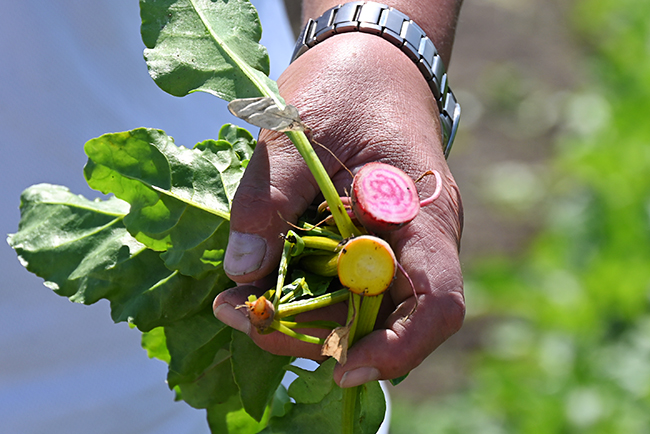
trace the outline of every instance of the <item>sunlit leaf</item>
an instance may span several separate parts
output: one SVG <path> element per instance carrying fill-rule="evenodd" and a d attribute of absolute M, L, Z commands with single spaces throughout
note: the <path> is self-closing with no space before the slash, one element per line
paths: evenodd
<path fill-rule="evenodd" d="M 158 254 L 135 240 L 124 227 L 123 220 L 129 205 L 115 198 L 104 201 L 91 201 L 71 193 L 64 187 L 41 184 L 28 189 L 22 194 L 21 209 L 22 216 L 18 232 L 9 237 L 9 242 L 26 268 L 44 279 L 47 287 L 77 303 L 92 304 L 103 298 L 111 302 L 111 315 L 114 321 L 129 321 L 144 331 L 169 323 L 195 313 L 212 300 L 217 293 L 230 284 L 224 273 L 213 273 L 205 279 L 198 281 L 167 268 Z"/>
<path fill-rule="evenodd" d="M 238 395 L 233 395 L 224 403 L 219 405 L 215 405 L 207 409 L 207 418 L 210 429 L 212 433 L 254 434 L 259 432 L 265 425 L 257 421 L 248 414 L 244 409 Z"/>
<path fill-rule="evenodd" d="M 175 96 L 182 96 L 195 91 L 208 92 L 228 101 L 238 98 L 264 96 L 271 97 L 280 104 L 284 104 L 278 92 L 276 83 L 267 77 L 269 72 L 269 61 L 266 49 L 258 43 L 261 36 L 261 27 L 256 10 L 247 0 L 140 0 L 142 22 L 141 31 L 143 40 L 147 48 L 144 53 L 151 76 L 162 89 Z"/>
<path fill-rule="evenodd" d="M 204 157 L 200 149 L 190 149 L 175 146 L 172 138 L 159 130 L 141 128 L 127 132 L 107 134 L 86 143 L 85 150 L 89 158 L 84 173 L 90 186 L 104 193 L 111 193 L 131 204 L 131 211 L 125 219 L 126 226 L 136 238 L 154 250 L 164 251 L 171 247 L 187 249 L 195 246 L 210 236 L 224 220 L 229 219 L 229 200 L 224 185 L 225 174 L 216 167 L 213 161 Z"/>

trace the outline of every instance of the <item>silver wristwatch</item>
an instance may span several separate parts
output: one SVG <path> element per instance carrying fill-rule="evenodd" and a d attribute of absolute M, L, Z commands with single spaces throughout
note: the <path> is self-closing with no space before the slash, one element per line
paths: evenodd
<path fill-rule="evenodd" d="M 366 1 L 356 1 L 331 8 L 316 20 L 310 19 L 298 38 L 292 57 L 292 62 L 313 46 L 336 34 L 357 31 L 377 35 L 390 42 L 399 48 L 416 63 L 427 82 L 438 104 L 442 129 L 444 154 L 448 157 L 454 140 L 460 119 L 461 108 L 448 84 L 447 74 L 441 58 L 434 45 L 421 28 L 406 15 L 384 4 Z"/>

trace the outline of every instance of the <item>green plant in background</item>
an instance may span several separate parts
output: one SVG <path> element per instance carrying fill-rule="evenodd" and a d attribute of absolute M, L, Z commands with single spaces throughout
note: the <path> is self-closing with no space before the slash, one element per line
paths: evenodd
<path fill-rule="evenodd" d="M 594 80 L 567 102 L 568 131 L 560 137 L 550 169 L 551 182 L 545 225 L 526 254 L 517 260 L 496 259 L 482 261 L 466 271 L 469 316 L 493 318 L 498 324 L 491 328 L 484 348 L 474 355 L 467 388 L 455 394 L 414 408 L 396 404 L 392 433 L 650 433 L 650 121 L 650 3 L 639 0 L 620 1 L 578 0 L 572 15 L 579 40 L 588 48 L 588 59 Z"/>

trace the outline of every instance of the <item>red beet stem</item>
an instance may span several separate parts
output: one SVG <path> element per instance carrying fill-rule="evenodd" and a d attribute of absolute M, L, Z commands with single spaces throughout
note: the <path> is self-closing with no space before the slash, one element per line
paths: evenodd
<path fill-rule="evenodd" d="M 442 181 L 441 176 L 439 172 L 435 170 L 432 171 L 436 179 L 436 188 L 433 194 L 429 198 L 425 199 L 420 202 L 420 207 L 423 207 L 428 205 L 432 203 L 440 196 L 442 189 Z"/>

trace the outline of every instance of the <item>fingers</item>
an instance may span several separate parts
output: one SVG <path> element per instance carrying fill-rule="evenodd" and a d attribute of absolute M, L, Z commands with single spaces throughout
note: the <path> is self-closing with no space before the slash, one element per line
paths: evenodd
<path fill-rule="evenodd" d="M 321 346 L 304 342 L 276 331 L 266 334 L 260 334 L 252 325 L 242 309 L 236 306 L 242 306 L 250 294 L 261 295 L 264 291 L 252 286 L 245 285 L 227 290 L 219 294 L 212 305 L 215 315 L 219 320 L 232 327 L 247 334 L 260 348 L 277 355 L 287 355 L 321 361 L 327 359 L 320 354 Z M 343 302 L 338 305 L 318 310 L 296 316 L 296 321 L 312 321 L 319 320 L 336 321 L 344 324 L 347 313 L 347 307 Z M 321 338 L 326 338 L 330 330 L 309 328 L 304 330 L 297 329 L 297 331 Z"/>
<path fill-rule="evenodd" d="M 461 286 L 453 290 L 445 289 L 443 293 L 420 298 L 419 306 L 412 315 L 405 319 L 412 307 L 412 303 L 405 304 L 400 310 L 392 315 L 386 324 L 386 328 L 377 330 L 357 342 L 348 354 L 348 359 L 345 365 L 337 365 L 334 372 L 334 380 L 342 387 L 352 387 L 376 380 L 397 378 L 406 374 L 416 367 L 436 348 L 460 328 L 464 314 L 464 303 Z"/>
<path fill-rule="evenodd" d="M 316 188 L 306 166 L 289 141 L 281 134 L 263 130 L 259 142 L 236 193 L 231 210 L 230 237 L 224 260 L 224 268 L 229 277 L 237 282 L 251 282 L 261 278 L 274 271 L 281 254 L 283 241 L 280 234 L 286 233 L 289 227 L 288 222 L 294 222 L 305 210 L 316 194 Z"/>
<path fill-rule="evenodd" d="M 417 308 L 410 314 L 415 304 L 413 290 L 405 277 L 399 275 L 390 290 L 390 296 L 396 307 L 381 327 L 357 342 L 350 350 L 345 366 L 336 366 L 333 379 L 342 387 L 351 387 L 375 380 L 396 378 L 406 374 L 416 367 L 443 342 L 461 328 L 465 312 L 462 276 L 458 254 L 458 239 L 460 231 L 462 213 L 459 200 L 455 195 L 455 188 L 447 187 L 444 198 L 436 209 L 424 209 L 414 221 L 393 237 L 393 243 L 398 259 L 413 281 L 418 301 Z M 440 214 L 441 210 L 447 211 L 444 216 Z"/>
<path fill-rule="evenodd" d="M 398 277 L 387 296 L 394 310 L 379 322 L 377 330 L 361 340 L 351 349 L 345 366 L 337 366 L 334 376 L 339 385 L 347 387 L 373 380 L 399 377 L 414 368 L 461 326 L 465 314 L 458 251 L 462 222 L 462 209 L 458 192 L 442 155 L 437 107 L 418 69 L 398 50 L 379 38 L 359 36 L 352 39 L 342 35 L 311 49 L 288 69 L 279 83 L 287 101 L 295 101 L 306 124 L 312 127 L 316 139 L 334 152 L 351 170 L 370 161 L 383 161 L 403 169 L 414 179 L 428 170 L 435 169 L 442 173 L 443 189 L 441 196 L 422 210 L 416 219 L 388 239 L 401 263 L 413 281 L 419 303 L 417 309 L 409 316 L 417 300 L 406 278 Z M 290 229 L 286 221 L 295 222 L 317 195 L 318 188 L 302 159 L 289 141 L 278 133 L 264 131 L 234 200 L 231 217 L 231 234 L 223 266 L 231 278 L 240 283 L 249 283 L 275 272 L 282 250 L 282 239 L 278 236 Z M 302 342 L 278 332 L 261 335 L 253 328 L 242 310 L 235 307 L 244 303 L 248 295 L 260 291 L 251 286 L 241 286 L 221 293 L 214 302 L 215 315 L 225 323 L 245 332 L 262 348 L 272 353 L 322 360 L 319 346 Z M 341 192 L 350 177 L 331 156 L 322 150 L 316 149 Z M 340 305 L 331 309 L 310 313 L 311 318 L 345 321 L 346 306 Z M 430 176 L 416 186 L 422 198 L 430 196 L 435 188 L 436 181 Z M 373 50 L 376 56 L 361 55 L 361 48 Z M 322 330 L 318 336 L 324 337 L 328 333 Z M 376 68 L 375 62 L 382 62 L 381 68 Z M 308 334 L 318 334 L 312 328 Z"/>

